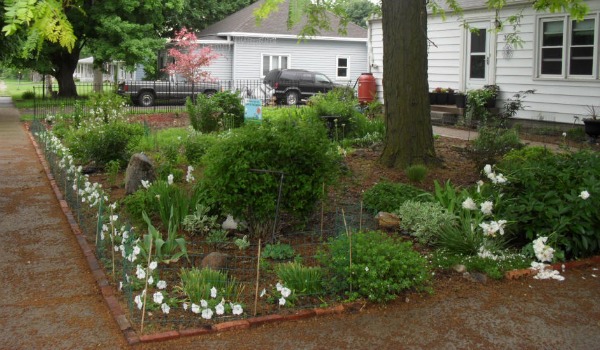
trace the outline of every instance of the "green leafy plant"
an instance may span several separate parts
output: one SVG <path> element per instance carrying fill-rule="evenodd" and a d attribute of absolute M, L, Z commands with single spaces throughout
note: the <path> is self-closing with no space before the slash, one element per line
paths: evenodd
<path fill-rule="evenodd" d="M 424 181 L 426 176 L 427 176 L 428 170 L 426 166 L 421 164 L 410 165 L 406 170 L 406 174 L 409 180 L 413 182 L 417 182 L 420 183 Z"/>
<path fill-rule="evenodd" d="M 121 170 L 121 166 L 119 162 L 115 160 L 110 160 L 107 164 L 106 168 L 109 176 L 109 183 L 113 185 L 117 184 L 116 183 L 116 180 L 120 170 Z"/>
<path fill-rule="evenodd" d="M 290 262 L 288 263 L 279 264 L 275 267 L 275 271 L 278 277 L 283 283 L 286 286 L 292 290 L 296 296 L 308 295 L 315 296 L 323 293 L 323 275 L 321 267 L 308 267 L 295 262 Z"/>
<path fill-rule="evenodd" d="M 190 117 L 190 122 L 195 130 L 207 133 L 225 129 L 231 127 L 238 127 L 242 125 L 244 120 L 244 107 L 241 103 L 241 99 L 232 92 L 224 91 L 226 92 L 219 92 L 210 97 L 200 93 L 194 101 L 188 98 L 186 104 L 186 108 Z M 231 118 L 231 122 L 227 121 Z"/>
<path fill-rule="evenodd" d="M 207 243 L 216 247 L 220 247 L 228 243 L 228 238 L 229 232 L 228 230 L 220 229 L 214 229 L 210 231 L 209 231 L 207 235 L 206 236 L 206 243 Z"/>
<path fill-rule="evenodd" d="M 241 238 L 238 238 L 234 240 L 234 244 L 237 246 L 239 250 L 244 250 L 250 247 L 250 243 L 247 235 L 245 235 Z"/>
<path fill-rule="evenodd" d="M 26 91 L 22 93 L 21 98 L 25 100 L 35 99 L 35 93 L 32 91 Z"/>
<path fill-rule="evenodd" d="M 210 215 L 211 208 L 207 206 L 197 202 L 194 213 L 185 217 L 182 223 L 184 229 L 188 232 L 193 235 L 205 235 L 214 230 L 220 228 L 220 225 L 217 221 L 219 216 L 215 215 Z"/>
<path fill-rule="evenodd" d="M 409 200 L 426 201 L 430 200 L 430 196 L 426 196 L 426 192 L 413 186 L 406 184 L 383 181 L 366 190 L 363 195 L 364 207 L 374 213 L 381 211 L 392 212 L 398 209 L 405 201 Z"/>
<path fill-rule="evenodd" d="M 318 258 L 326 271 L 325 284 L 336 293 L 343 293 L 351 300 L 363 297 L 376 302 L 385 302 L 395 299 L 399 292 L 409 289 L 424 290 L 428 287 L 431 275 L 429 271 L 427 260 L 417 252 L 413 250 L 411 242 L 403 242 L 388 236 L 384 232 L 373 231 L 353 234 L 351 236 L 344 234 L 330 240 L 326 251 L 321 253 Z"/>
<path fill-rule="evenodd" d="M 262 254 L 261 254 L 263 258 L 277 260 L 284 260 L 294 258 L 295 252 L 291 245 L 287 244 L 275 243 L 277 244 L 267 244 L 263 250 Z"/>
<path fill-rule="evenodd" d="M 196 304 L 200 304 L 202 300 L 208 301 L 211 300 L 211 289 L 216 287 L 217 295 L 221 295 L 228 300 L 237 301 L 241 299 L 241 295 L 244 289 L 244 285 L 239 282 L 233 277 L 229 277 L 226 272 L 216 271 L 209 268 L 197 269 L 199 268 L 193 268 L 189 269 L 181 269 L 180 273 L 181 285 L 177 288 L 184 293 L 189 301 Z"/>
<path fill-rule="evenodd" d="M 337 153 L 327 138 L 324 127 L 319 123 L 308 120 L 283 119 L 258 125 L 254 124 L 233 130 L 229 136 L 221 140 L 208 150 L 202 161 L 205 165 L 203 183 L 209 197 L 218 199 L 223 211 L 229 213 L 235 217 L 244 218 L 253 236 L 258 237 L 267 235 L 273 227 L 273 221 L 281 184 L 280 210 L 296 218 L 305 218 L 311 213 L 317 200 L 323 195 L 322 186 L 331 183 L 337 175 L 339 166 Z"/>
<path fill-rule="evenodd" d="M 167 264 L 178 261 L 182 257 L 187 257 L 187 251 L 185 239 L 179 236 L 174 226 L 175 225 L 169 225 L 167 238 L 165 240 L 161 234 L 152 224 L 146 213 L 143 211 L 143 217 L 148 227 L 148 234 L 144 235 L 142 239 L 142 243 L 141 256 L 147 259 L 148 253 L 151 252 L 153 258 L 160 262 Z"/>
<path fill-rule="evenodd" d="M 454 214 L 449 212 L 437 202 L 420 202 L 409 200 L 402 204 L 400 208 L 395 212 L 401 220 L 401 227 L 411 231 L 411 235 L 416 236 L 420 243 L 425 244 L 435 242 L 442 228 L 446 226 L 452 225 L 456 222 L 456 218 Z"/>
<path fill-rule="evenodd" d="M 517 130 L 513 129 L 508 129 L 492 126 L 483 126 L 478 129 L 479 136 L 473 141 L 471 146 L 467 148 L 470 158 L 474 160 L 478 168 L 482 168 L 486 164 L 495 164 L 505 154 L 514 149 L 519 149 L 524 147 L 520 140 Z"/>
<path fill-rule="evenodd" d="M 463 210 L 460 216 L 455 224 L 447 225 L 440 227 L 437 235 L 436 246 L 446 251 L 451 254 L 464 255 L 472 256 L 477 255 L 481 248 L 494 252 L 501 251 L 506 248 L 507 243 L 502 237 L 488 238 L 482 232 L 478 224 L 482 222 L 482 218 L 475 218 L 470 211 Z"/>
<path fill-rule="evenodd" d="M 177 231 L 189 211 L 190 205 L 195 205 L 190 197 L 183 188 L 173 185 L 169 185 L 168 181 L 160 180 L 156 180 L 147 190 L 146 211 L 152 214 L 158 214 L 164 227 L 173 225 Z"/>
<path fill-rule="evenodd" d="M 473 255 L 463 255 L 452 253 L 442 250 L 436 250 L 432 256 L 432 266 L 436 268 L 448 270 L 460 264 L 465 266 L 466 270 L 470 272 L 479 272 L 484 273 L 491 278 L 496 279 L 503 279 L 506 272 L 517 269 L 522 269 L 530 267 L 532 259 L 521 254 L 512 253 L 505 251 L 487 256 Z"/>
<path fill-rule="evenodd" d="M 195 165 L 200 163 L 202 157 L 206 154 L 207 150 L 215 144 L 219 140 L 212 134 L 191 133 L 185 141 L 184 146 L 184 153 L 187 160 L 189 164 L 193 164 Z"/>
<path fill-rule="evenodd" d="M 125 105 L 125 98 L 113 92 L 109 92 L 107 93 L 94 93 L 90 95 L 86 103 L 89 115 L 89 118 L 95 119 L 104 123 L 108 123 L 122 118 Z"/>
<path fill-rule="evenodd" d="M 592 255 L 600 252 L 600 217 L 597 212 L 600 204 L 600 156 L 597 152 L 581 151 L 570 153 L 555 153 L 542 149 L 526 149 L 510 152 L 497 167 L 510 175 L 511 180 L 504 188 L 504 195 L 512 200 L 506 205 L 499 206 L 498 210 L 507 220 L 514 221 L 516 241 L 525 244 L 542 235 L 556 235 L 556 248 L 565 252 L 567 258 L 574 258 Z"/>

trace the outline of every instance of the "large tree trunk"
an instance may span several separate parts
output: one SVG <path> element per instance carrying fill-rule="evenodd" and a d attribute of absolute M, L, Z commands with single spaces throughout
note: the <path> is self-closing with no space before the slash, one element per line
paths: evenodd
<path fill-rule="evenodd" d="M 427 23 L 426 0 L 401 1 L 395 0 L 382 0 L 382 18 L 384 53 L 384 67 L 383 80 L 385 105 L 386 131 L 384 146 L 380 161 L 388 167 L 404 168 L 413 164 L 430 164 L 436 160 L 430 114 L 430 108 L 428 95 L 427 58 Z"/>
<path fill-rule="evenodd" d="M 65 50 L 60 50 L 51 56 L 51 62 L 54 68 L 54 76 L 58 83 L 59 89 L 58 96 L 63 97 L 78 97 L 73 75 L 78 63 L 80 51 L 76 48 L 70 53 Z"/>

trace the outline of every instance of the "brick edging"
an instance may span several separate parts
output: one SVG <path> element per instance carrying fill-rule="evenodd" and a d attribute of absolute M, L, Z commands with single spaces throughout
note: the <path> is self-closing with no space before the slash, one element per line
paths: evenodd
<path fill-rule="evenodd" d="M 550 268 L 554 270 L 560 270 L 564 267 L 565 269 L 569 269 L 583 267 L 598 264 L 600 264 L 600 256 L 594 256 L 586 259 L 571 261 L 564 262 L 560 262 L 549 265 Z M 538 272 L 531 268 L 525 268 L 527 269 L 522 269 L 507 271 L 504 276 L 508 280 L 512 280 L 534 275 Z"/>

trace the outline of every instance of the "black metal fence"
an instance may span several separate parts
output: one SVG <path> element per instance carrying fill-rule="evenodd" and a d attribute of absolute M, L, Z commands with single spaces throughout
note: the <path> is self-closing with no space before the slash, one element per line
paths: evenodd
<path fill-rule="evenodd" d="M 134 114 L 146 114 L 161 113 L 184 112 L 186 98 L 195 96 L 199 93 L 205 93 L 209 95 L 216 92 L 229 91 L 234 93 L 243 99 L 256 99 L 261 100 L 263 106 L 287 106 L 284 101 L 276 101 L 273 88 L 260 80 L 219 80 L 214 82 L 202 83 L 196 85 L 164 81 L 159 82 L 143 81 L 132 82 L 132 86 L 136 86 L 137 92 L 141 88 L 151 88 L 158 92 L 158 84 L 162 92 L 153 94 L 151 106 L 144 106 L 139 94 L 128 95 L 128 112 Z M 104 83 L 100 85 L 89 83 L 76 83 L 77 97 L 61 97 L 55 91 L 42 86 L 33 87 L 34 91 L 34 116 L 39 119 L 51 115 L 65 114 L 72 113 L 76 107 L 85 110 L 87 106 L 85 102 L 92 93 L 99 92 L 118 92 L 119 88 L 113 83 Z M 286 86 L 293 86 L 297 84 L 287 82 Z M 302 96 L 298 96 L 298 103 L 302 103 Z"/>

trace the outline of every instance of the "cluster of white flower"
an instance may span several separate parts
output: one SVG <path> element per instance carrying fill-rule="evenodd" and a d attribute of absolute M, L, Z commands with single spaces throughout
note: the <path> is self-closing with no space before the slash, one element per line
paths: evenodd
<path fill-rule="evenodd" d="M 548 237 L 540 237 L 533 241 L 533 248 L 537 259 L 542 262 L 551 262 L 554 256 L 554 249 L 546 244 Z"/>
<path fill-rule="evenodd" d="M 174 181 L 174 176 L 173 174 L 169 174 L 167 178 L 167 181 L 169 185 L 172 185 Z"/>
<path fill-rule="evenodd" d="M 588 199 L 590 196 L 589 192 L 586 190 L 585 190 L 580 193 L 579 197 L 584 200 Z"/>
<path fill-rule="evenodd" d="M 291 291 L 289 288 L 285 287 L 280 283 L 277 283 L 276 288 L 278 292 L 280 292 L 282 297 L 279 300 L 279 304 L 280 306 L 284 306 L 286 302 L 286 298 L 287 298 L 291 295 Z"/>
<path fill-rule="evenodd" d="M 141 180 L 141 183 L 144 188 L 147 189 L 151 186 L 151 182 L 147 180 Z"/>
<path fill-rule="evenodd" d="M 89 181 L 87 176 L 85 176 L 85 180 L 83 188 L 78 188 L 76 182 L 73 186 L 73 189 L 77 191 L 82 203 L 88 203 L 90 207 L 94 207 L 100 204 L 101 198 L 104 202 L 108 202 L 108 196 L 105 195 L 102 189 L 102 185 L 98 183 L 92 183 Z"/>
<path fill-rule="evenodd" d="M 156 261 L 152 261 L 148 266 L 147 270 L 142 266 L 138 264 L 136 267 L 136 271 L 135 273 L 137 278 L 145 281 L 148 285 L 152 286 L 154 283 L 154 278 L 151 273 L 158 267 L 158 263 Z M 167 303 L 163 303 L 165 296 L 160 290 L 165 290 L 167 287 L 167 283 L 163 280 L 159 280 L 156 284 L 156 286 L 159 290 L 152 295 L 154 303 L 160 305 L 161 309 L 164 314 L 168 314 L 170 311 L 170 307 Z M 143 299 L 146 293 L 146 289 L 144 289 L 141 294 L 136 296 L 134 299 L 134 301 L 140 311 L 143 307 Z M 136 246 L 136 248 L 140 248 Z"/>
<path fill-rule="evenodd" d="M 486 174 L 487 178 L 491 180 L 493 184 L 503 184 L 507 182 L 507 179 L 500 173 L 496 174 L 492 169 L 492 167 L 490 164 L 486 164 L 484 168 L 484 173 Z"/>
<path fill-rule="evenodd" d="M 190 183 L 194 181 L 195 181 L 195 179 L 193 175 L 194 167 L 190 165 L 189 167 L 188 165 L 186 177 L 186 182 Z"/>
<path fill-rule="evenodd" d="M 531 268 L 539 272 L 534 276 L 534 279 L 555 279 L 561 281 L 565 280 L 564 276 L 560 275 L 559 271 L 555 270 L 546 270 L 547 265 L 543 263 L 533 262 L 532 261 Z"/>
<path fill-rule="evenodd" d="M 493 206 L 493 202 L 489 201 L 486 201 L 480 204 L 480 208 L 481 212 L 485 215 L 490 215 L 492 214 Z M 469 210 L 478 210 L 477 205 L 475 201 L 470 197 L 467 197 L 462 203 L 462 208 Z"/>
<path fill-rule="evenodd" d="M 503 260 L 503 256 L 494 254 L 485 247 L 483 246 L 481 246 L 478 251 L 478 253 L 477 255 L 482 258 L 489 259 L 497 261 L 499 260 Z"/>
<path fill-rule="evenodd" d="M 504 227 L 507 222 L 506 220 L 499 220 L 497 221 L 490 221 L 489 223 L 485 223 L 485 222 L 479 224 L 479 225 L 483 230 L 484 236 L 495 237 L 498 232 L 500 235 L 504 235 Z"/>
<path fill-rule="evenodd" d="M 212 318 L 214 314 L 219 315 L 224 315 L 226 302 L 224 298 L 221 298 L 221 300 L 215 307 L 214 312 L 209 305 L 208 301 L 203 299 L 200 301 L 200 305 L 192 303 L 188 307 L 188 303 L 183 302 L 183 309 L 186 310 L 189 308 L 193 313 L 197 314 L 201 314 L 201 317 L 208 320 Z M 229 302 L 230 309 L 233 315 L 240 315 L 243 313 L 243 309 L 240 304 L 236 304 Z M 212 300 L 217 298 L 217 289 L 213 286 L 210 291 Z"/>

